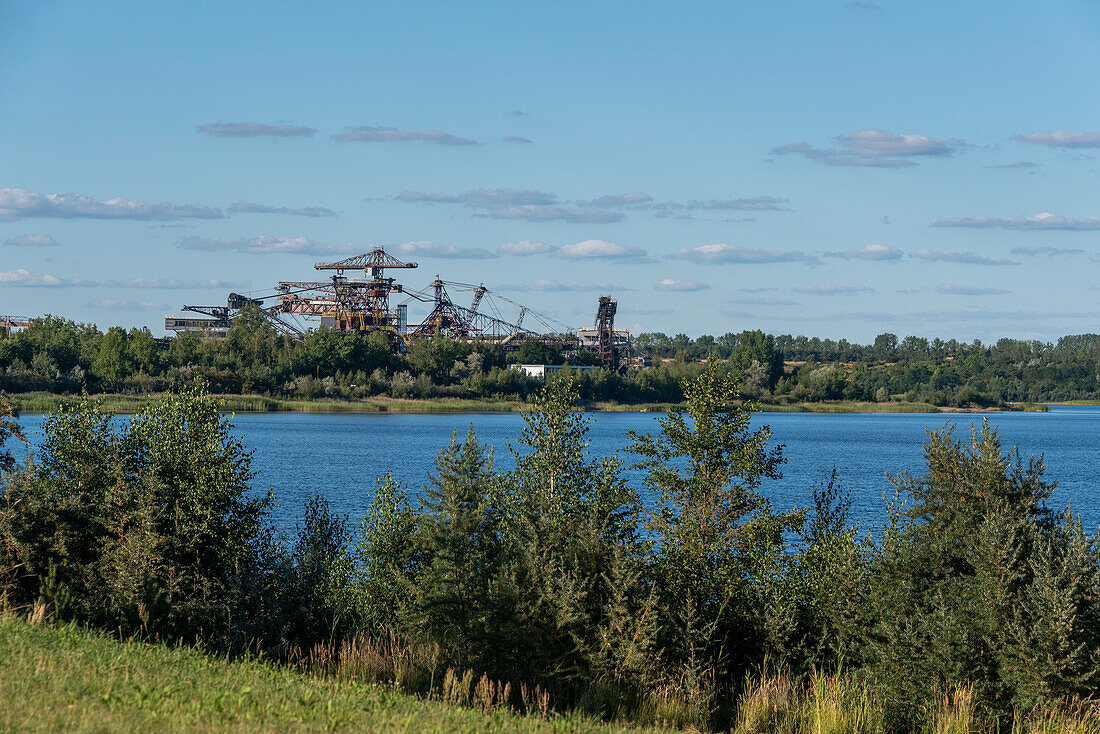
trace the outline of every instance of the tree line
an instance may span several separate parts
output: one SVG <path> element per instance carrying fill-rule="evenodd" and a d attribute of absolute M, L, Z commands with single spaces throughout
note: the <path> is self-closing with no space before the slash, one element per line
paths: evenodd
<path fill-rule="evenodd" d="M 915 730 L 927 724 L 939 700 L 961 685 L 974 692 L 977 717 L 991 727 L 1083 702 L 1100 693 L 1100 545 L 1073 514 L 1048 508 L 1052 488 L 1040 458 L 1022 462 L 987 424 L 960 438 L 949 425 L 927 437 L 924 474 L 894 476 L 881 526 L 855 526 L 837 470 L 807 491 L 808 507 L 774 508 L 767 484 L 781 476 L 784 458 L 768 427 L 750 424 L 754 405 L 737 401 L 734 379 L 713 360 L 699 376 L 682 384 L 687 406 L 657 419 L 651 432 L 630 434 L 625 455 L 593 456 L 587 450 L 588 415 L 574 410 L 580 396 L 569 380 L 556 380 L 537 395 L 512 446 L 512 468 L 503 468 L 472 428 L 441 449 L 427 483 L 415 492 L 382 473 L 365 516 L 353 523 L 315 495 L 295 533 L 280 534 L 270 521 L 274 498 L 252 487 L 252 458 L 201 385 L 166 396 L 129 422 L 115 422 L 87 396 L 46 419 L 40 447 L 23 462 L 9 449 L 0 473 L 0 593 L 7 607 L 43 606 L 54 616 L 153 640 L 194 643 L 221 653 L 259 652 L 292 665 L 317 659 L 361 677 L 382 659 L 400 659 L 400 680 L 412 691 L 426 693 L 481 677 L 508 706 L 576 709 L 613 718 L 724 730 L 738 717 L 746 681 L 755 671 L 779 671 L 795 686 L 827 671 L 847 677 L 879 705 L 885 731 Z M 0 443 L 19 432 L 10 408 L 0 411 Z M 626 480 L 627 465 L 641 469 L 642 487 Z"/>
<path fill-rule="evenodd" d="M 233 323 L 225 340 L 208 340 L 188 331 L 166 340 L 155 339 L 148 330 L 113 327 L 106 331 L 52 316 L 34 320 L 31 326 L 0 340 L 0 389 L 10 391 L 158 393 L 201 379 L 215 392 L 279 397 L 358 399 L 375 395 L 409 398 L 461 397 L 530 400 L 540 385 L 510 366 L 520 363 L 590 365 L 599 361 L 593 352 L 566 353 L 558 345 L 527 341 L 511 352 L 498 345 L 477 345 L 444 338 L 414 338 L 404 354 L 393 354 L 386 334 L 365 335 L 322 328 L 297 341 L 277 333 L 261 315 L 247 309 Z M 639 358 L 622 373 L 577 372 L 572 375 L 583 400 L 631 403 L 683 401 L 681 381 L 701 374 L 704 364 L 717 359 L 748 396 L 769 403 L 847 401 L 929 403 L 936 406 L 991 407 L 1020 402 L 1051 402 L 1100 399 L 1100 334 L 1063 336 L 1056 343 L 1003 339 L 991 344 L 881 334 L 868 345 L 748 330 L 715 337 L 642 333 L 633 340 L 632 353 Z"/>

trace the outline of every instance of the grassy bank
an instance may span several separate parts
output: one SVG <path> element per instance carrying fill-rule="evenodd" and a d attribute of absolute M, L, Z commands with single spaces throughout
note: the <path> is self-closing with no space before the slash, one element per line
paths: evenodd
<path fill-rule="evenodd" d="M 119 641 L 72 625 L 51 626 L 8 614 L 0 616 L 0 701 L 0 731 L 159 732 L 277 732 L 319 731 L 579 733 L 583 732 L 672 731 L 619 726 L 576 715 L 520 715 L 502 707 L 449 705 L 408 695 L 394 687 L 306 675 L 291 667 L 259 661 L 229 661 L 208 656 L 192 648 Z M 873 690 L 844 676 L 816 675 L 802 686 L 784 678 L 764 677 L 747 683 L 732 732 L 788 734 L 878 734 L 886 731 L 883 708 Z M 986 732 L 1092 734 L 1100 731 L 1100 712 L 1088 703 L 1029 715 L 1020 714 L 999 728 L 981 720 L 972 688 L 963 686 L 942 697 L 918 731 L 940 734 Z"/>
<path fill-rule="evenodd" d="M 259 395 L 217 395 L 217 399 L 223 411 L 238 413 L 263 412 L 350 413 L 379 414 L 509 412 L 521 411 L 528 407 L 528 403 L 518 399 L 481 399 L 449 398 L 407 399 L 378 396 L 358 400 L 273 398 Z M 831 401 L 816 403 L 760 403 L 760 412 L 839 413 L 911 413 L 982 412 L 978 410 L 941 408 L 927 403 L 900 402 Z M 72 401 L 79 396 L 39 392 L 13 394 L 9 396 L 22 413 L 53 413 L 66 401 Z M 136 413 L 160 398 L 161 394 L 138 395 L 106 393 L 94 395 L 105 411 L 115 413 Z M 645 403 L 627 404 L 599 401 L 585 404 L 586 410 L 598 412 L 662 412 L 685 407 L 683 403 Z M 1012 405 L 1010 410 L 1044 412 L 1049 409 L 1045 404 L 1028 403 Z M 1058 404 L 1090 404 L 1084 400 Z"/>
<path fill-rule="evenodd" d="M 118 641 L 71 626 L 34 625 L 8 614 L 0 619 L 0 701 L 0 731 L 95 731 L 264 732 L 268 731 L 505 732 L 612 732 L 624 730 L 582 717 L 521 716 L 503 709 L 480 710 L 418 699 L 391 688 L 303 675 L 292 668 L 255 661 L 230 662 L 206 656 L 192 649 Z"/>

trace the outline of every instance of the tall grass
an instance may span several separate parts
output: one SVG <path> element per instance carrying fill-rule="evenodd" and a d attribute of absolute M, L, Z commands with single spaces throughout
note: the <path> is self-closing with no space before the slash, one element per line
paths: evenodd
<path fill-rule="evenodd" d="M 331 645 L 322 644 L 305 651 L 291 651 L 282 663 L 258 660 L 229 661 L 188 648 L 115 640 L 104 634 L 52 623 L 46 603 L 0 614 L 0 730 L 177 731 L 420 731 L 611 732 L 624 730 L 580 714 L 555 714 L 550 694 L 539 686 L 496 680 L 469 670 L 440 669 L 434 649 L 362 636 Z M 800 683 L 781 673 L 746 679 L 731 731 L 740 734 L 888 734 L 884 706 L 871 684 L 843 673 L 817 673 Z M 1100 707 L 1090 701 L 1052 707 L 1044 712 L 1020 713 L 1005 727 L 981 718 L 973 689 L 963 684 L 941 697 L 918 732 L 931 734 L 1100 734 Z M 626 706 L 606 713 L 607 717 L 651 730 L 706 731 L 711 699 L 703 686 L 682 681 L 620 700 Z"/>
<path fill-rule="evenodd" d="M 309 673 L 268 660 L 226 660 L 189 647 L 116 640 L 106 634 L 51 622 L 44 603 L 18 612 L 0 611 L 0 732 L 318 732 L 503 732 L 561 734 L 588 732 L 615 733 L 623 728 L 581 715 L 556 715 L 540 705 L 535 691 L 526 691 L 534 715 L 520 715 L 499 703 L 513 694 L 506 687 L 472 675 L 450 675 L 451 694 L 414 698 L 390 683 L 353 677 L 354 670 L 346 667 L 343 678 Z"/>
<path fill-rule="evenodd" d="M 872 686 L 845 675 L 814 673 L 808 681 L 795 685 L 786 675 L 761 676 L 747 680 L 739 703 L 734 731 L 738 734 L 885 734 L 889 733 L 883 702 L 877 696 Z M 957 685 L 939 699 L 918 731 L 924 734 L 1026 734 L 1100 734 L 1100 706 L 1093 702 L 1066 704 L 1035 712 L 1018 712 L 1009 726 L 982 717 L 973 688 L 968 685 Z"/>

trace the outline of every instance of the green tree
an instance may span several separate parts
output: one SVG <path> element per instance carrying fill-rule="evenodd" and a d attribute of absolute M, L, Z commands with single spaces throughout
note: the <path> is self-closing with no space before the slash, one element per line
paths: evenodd
<path fill-rule="evenodd" d="M 744 380 L 751 371 L 753 363 L 757 363 L 762 366 L 766 375 L 766 388 L 771 391 L 783 375 L 784 363 L 782 355 L 778 349 L 774 337 L 759 330 L 744 331 L 737 336 L 737 343 L 730 353 L 729 364 L 738 380 Z"/>
<path fill-rule="evenodd" d="M 492 451 L 479 443 L 471 427 L 462 443 L 453 433 L 449 444 L 438 453 L 435 470 L 424 489 L 423 508 L 418 523 L 418 539 L 427 560 L 416 581 L 416 605 L 412 622 L 427 638 L 440 645 L 451 663 L 462 667 L 483 670 L 496 668 L 501 649 L 512 645 L 502 625 L 510 598 L 501 585 L 502 569 L 506 561 L 500 512 L 502 478 L 494 471 Z"/>
<path fill-rule="evenodd" d="M 94 376 L 102 382 L 116 382 L 131 374 L 133 368 L 128 348 L 128 336 L 125 330 L 120 327 L 111 327 L 100 341 L 95 358 L 91 365 L 91 369 Z"/>
<path fill-rule="evenodd" d="M 0 473 L 14 469 L 16 461 L 14 454 L 10 449 L 5 450 L 5 445 L 9 439 L 13 438 L 26 443 L 26 438 L 18 422 L 19 412 L 6 398 L 7 397 L 0 393 Z"/>
<path fill-rule="evenodd" d="M 443 337 L 419 337 L 413 339 L 409 346 L 406 358 L 409 365 L 415 372 L 429 375 L 433 381 L 439 383 L 445 381 L 449 376 L 457 361 L 466 357 L 471 351 L 469 345 Z"/>
<path fill-rule="evenodd" d="M 160 356 L 157 345 L 148 328 L 139 329 L 135 328 L 130 330 L 127 341 L 127 355 L 133 370 L 150 375 L 159 373 Z"/>
<path fill-rule="evenodd" d="M 763 480 L 781 477 L 782 447 L 768 448 L 770 428 L 750 428 L 754 404 L 730 405 L 737 396 L 734 380 L 712 360 L 697 380 L 683 385 L 687 408 L 659 419 L 659 435 L 629 434 L 648 488 L 660 498 L 660 511 L 654 515 L 651 529 L 658 541 L 653 562 L 661 598 L 663 646 L 674 661 L 699 677 L 715 672 L 726 687 L 739 681 L 747 666 L 758 659 L 762 650 L 757 601 L 772 574 L 772 563 L 783 542 L 783 533 L 799 527 L 802 513 L 774 514 L 767 498 L 758 491 Z"/>
<path fill-rule="evenodd" d="M 925 449 L 927 472 L 918 478 L 905 473 L 893 478 L 901 497 L 910 504 L 900 505 L 875 554 L 855 625 L 867 631 L 863 654 L 867 668 L 878 679 L 895 722 L 918 720 L 936 695 L 958 684 L 971 684 L 986 716 L 1008 716 L 1015 707 L 1026 709 L 1054 698 L 1095 694 L 1100 678 L 1097 591 L 1100 587 L 1100 561 L 1094 539 L 1084 535 L 1068 514 L 1058 521 L 1045 506 L 1055 484 L 1044 481 L 1041 458 L 1023 465 L 1015 451 L 1003 453 L 997 431 L 984 422 L 966 444 L 954 438 L 951 427 L 930 433 Z"/>

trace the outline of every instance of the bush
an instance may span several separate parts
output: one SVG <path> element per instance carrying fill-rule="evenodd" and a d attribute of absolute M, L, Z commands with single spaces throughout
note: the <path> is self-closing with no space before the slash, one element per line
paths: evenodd
<path fill-rule="evenodd" d="M 247 585 L 262 582 L 271 497 L 249 498 L 250 455 L 230 433 L 231 426 L 202 388 L 193 387 L 159 401 L 122 430 L 87 397 L 45 420 L 45 437 L 36 461 L 5 477 L 0 504 L 0 568 L 8 569 L 16 603 L 29 604 L 41 597 L 60 614 L 128 632 L 230 643 Z"/>

